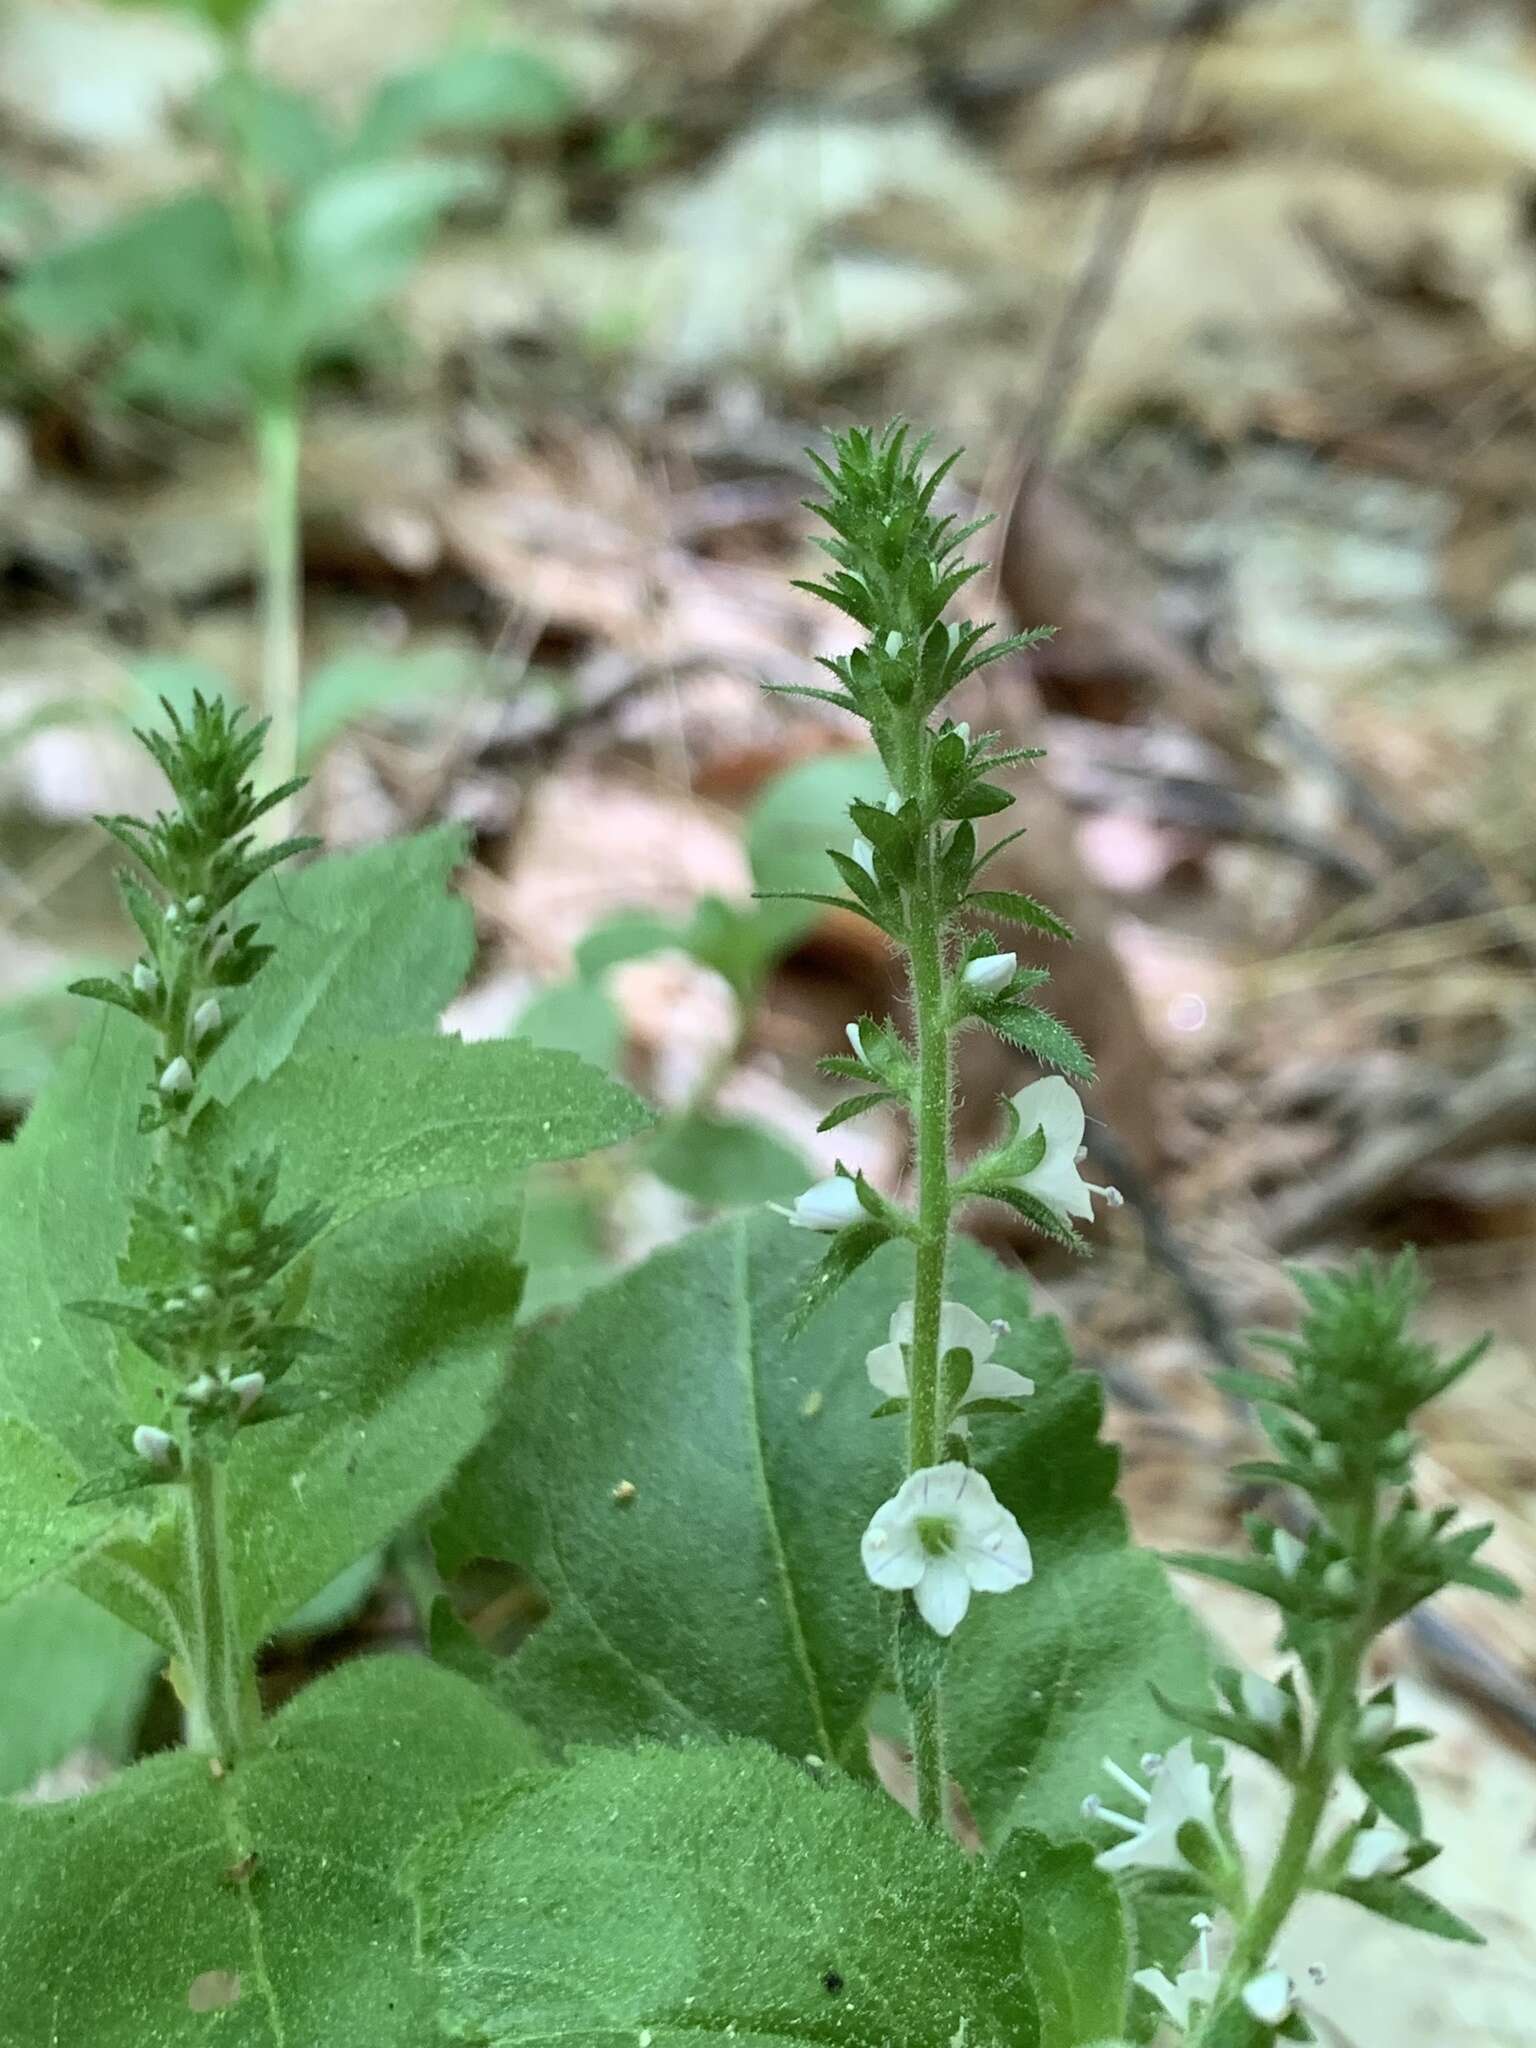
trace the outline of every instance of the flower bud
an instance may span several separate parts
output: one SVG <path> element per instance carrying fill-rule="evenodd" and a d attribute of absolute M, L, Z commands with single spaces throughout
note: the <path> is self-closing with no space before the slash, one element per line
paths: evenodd
<path fill-rule="evenodd" d="M 1395 1727 L 1395 1708 L 1389 1700 L 1381 1699 L 1370 1702 L 1361 1709 L 1357 1722 L 1357 1737 L 1360 1742 L 1371 1747 L 1377 1746 L 1391 1735 Z"/>
<path fill-rule="evenodd" d="M 1328 1564 L 1323 1573 L 1321 1583 L 1324 1591 L 1337 1600 L 1353 1600 L 1358 1596 L 1359 1588 L 1357 1576 L 1351 1563 L 1343 1558 Z"/>
<path fill-rule="evenodd" d="M 861 836 L 856 836 L 851 847 L 851 856 L 855 863 L 865 871 L 871 878 L 875 880 L 874 848 L 870 841 Z"/>
<path fill-rule="evenodd" d="M 220 1006 L 216 998 L 208 997 L 194 1011 L 191 1021 L 191 1029 L 194 1042 L 199 1042 L 219 1030 L 223 1020 Z"/>
<path fill-rule="evenodd" d="M 1376 1826 L 1361 1828 L 1350 1843 L 1345 1875 L 1356 1882 L 1399 1875 L 1409 1867 L 1409 1838 L 1396 1827 L 1384 1823 Z"/>
<path fill-rule="evenodd" d="M 1272 1534 L 1271 1557 L 1277 1568 L 1287 1580 L 1295 1578 L 1306 1555 L 1307 1544 L 1288 1530 L 1277 1527 Z"/>
<path fill-rule="evenodd" d="M 846 1027 L 847 1039 L 855 1058 L 867 1064 L 867 1057 L 863 1048 L 860 1023 L 851 1021 Z"/>
<path fill-rule="evenodd" d="M 899 631 L 893 630 L 887 633 L 884 652 L 887 656 L 894 659 L 901 654 L 904 644 L 904 637 Z"/>
<path fill-rule="evenodd" d="M 140 1425 L 133 1430 L 132 1443 L 135 1454 L 158 1470 L 169 1472 L 176 1470 L 180 1462 L 179 1448 L 174 1437 L 164 1430 L 150 1425 Z"/>
<path fill-rule="evenodd" d="M 233 1377 L 229 1383 L 229 1390 L 237 1397 L 237 1415 L 243 1417 L 261 1400 L 266 1388 L 265 1375 L 257 1371 Z"/>
<path fill-rule="evenodd" d="M 1278 1732 L 1284 1727 L 1291 1708 L 1290 1697 L 1283 1689 L 1254 1673 L 1244 1671 L 1239 1679 L 1239 1693 L 1244 1712 L 1261 1727 L 1272 1732 Z"/>
<path fill-rule="evenodd" d="M 817 1183 L 797 1197 L 792 1208 L 787 1209 L 777 1204 L 772 1205 L 796 1227 L 823 1232 L 834 1232 L 861 1219 L 863 1212 L 853 1180 L 843 1175 L 833 1175 Z"/>
<path fill-rule="evenodd" d="M 184 1056 L 178 1055 L 166 1067 L 159 1078 L 158 1086 L 161 1094 L 172 1099 L 188 1095 L 195 1085 L 192 1067 Z"/>
<path fill-rule="evenodd" d="M 206 906 L 206 899 L 200 894 L 195 894 L 187 900 L 185 907 L 186 913 L 194 917 L 201 915 Z"/>
<path fill-rule="evenodd" d="M 1243 1986 L 1241 1996 L 1243 2005 L 1254 2018 L 1268 2026 L 1277 2026 L 1290 2016 L 1294 2009 L 1294 1988 L 1288 1975 L 1283 1969 L 1274 1966 L 1251 1979 Z"/>
<path fill-rule="evenodd" d="M 183 1390 L 182 1398 L 187 1405 L 197 1407 L 207 1406 L 217 1398 L 220 1392 L 220 1384 L 212 1374 L 204 1373 L 191 1380 Z"/>
<path fill-rule="evenodd" d="M 996 994 L 1008 987 L 1013 980 L 1017 969 L 1017 955 L 1013 952 L 996 952 L 973 959 L 964 969 L 962 979 L 965 985 L 982 994 Z"/>
<path fill-rule="evenodd" d="M 230 932 L 226 928 L 220 930 L 207 949 L 206 958 L 209 966 L 216 966 L 226 958 L 232 950 L 233 942 Z"/>
<path fill-rule="evenodd" d="M 158 992 L 160 987 L 159 975 L 153 965 L 146 961 L 140 961 L 134 964 L 131 974 L 132 985 L 139 994 L 148 996 Z"/>

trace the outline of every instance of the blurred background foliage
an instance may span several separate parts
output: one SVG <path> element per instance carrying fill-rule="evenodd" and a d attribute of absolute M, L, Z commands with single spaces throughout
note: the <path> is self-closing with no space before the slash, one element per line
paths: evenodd
<path fill-rule="evenodd" d="M 243 697 L 274 718 L 274 755 L 311 773 L 305 824 L 339 847 L 455 820 L 480 954 L 448 1028 L 567 1045 L 645 1089 L 663 1115 L 643 1145 L 534 1180 L 523 1221 L 532 1313 L 554 1310 L 700 1215 L 789 1194 L 838 1156 L 895 1186 L 903 1167 L 895 1124 L 817 1132 L 846 1022 L 901 1002 L 864 928 L 751 893 L 827 885 L 849 798 L 884 788 L 837 713 L 762 693 L 843 648 L 837 621 L 789 582 L 809 572 L 805 446 L 823 424 L 903 412 L 966 447 L 953 503 L 996 513 L 975 606 L 1056 638 L 989 677 L 964 715 L 1049 755 L 1018 781 L 1031 829 L 997 878 L 1060 905 L 1082 934 L 1071 955 L 1018 943 L 1099 1060 L 1092 1149 L 1132 1198 L 1082 1270 L 1029 1251 L 1037 1286 L 1109 1387 L 1139 1533 L 1170 1547 L 1217 1542 L 1255 1502 L 1221 1478 L 1247 1427 L 1204 1384 L 1247 1325 L 1286 1312 L 1278 1261 L 1411 1240 L 1423 1249 L 1446 1342 L 1493 1323 L 1496 1360 L 1432 1420 L 1431 1487 L 1501 1521 L 1499 1566 L 1535 1584 L 1536 880 L 1536 29 L 1511 0 L 279 0 L 109 6 L 92 0 L 0 0 L 0 1118 L 12 1130 L 79 1017 L 62 988 L 126 950 L 95 813 L 157 802 L 127 728 L 201 686 Z M 1338 2041 L 1516 2048 L 1536 2027 L 1534 1623 L 1447 1604 L 1390 1649 L 1415 1712 L 1447 1732 L 1428 1797 L 1451 1903 L 1492 1939 L 1456 1969 L 1383 1931 L 1309 1924 Z M 141 1642 L 52 1591 L 0 1615 L 0 1793 L 71 1790 L 175 1728 L 175 1696 Z M 416 1633 L 441 1586 L 410 1535 L 298 1620 L 265 1674 L 274 1697 L 336 1653 Z M 528 1625 L 537 1592 L 470 1576 L 454 1599 L 483 1642 Z M 964 1075 L 964 1137 L 1031 1071 L 1023 1056 L 978 1048 Z M 1250 1660 L 1242 1609 L 1210 1591 L 1201 1611 Z"/>

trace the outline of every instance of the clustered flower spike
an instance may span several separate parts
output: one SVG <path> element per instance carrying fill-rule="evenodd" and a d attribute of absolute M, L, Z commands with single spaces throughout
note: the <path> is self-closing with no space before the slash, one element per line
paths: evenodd
<path fill-rule="evenodd" d="M 1192 1740 L 1185 1738 L 1162 1758 L 1150 1757 L 1142 1761 L 1151 1786 L 1145 1786 L 1111 1759 L 1103 1759 L 1103 1767 L 1141 1811 L 1130 1815 L 1107 1806 L 1097 1795 L 1090 1795 L 1083 1803 L 1084 1818 L 1104 1822 L 1122 1832 L 1126 1838 L 1094 1859 L 1102 1870 L 1118 1871 L 1136 1868 L 1186 1870 L 1192 1867 L 1177 1841 L 1184 1824 L 1193 1822 L 1214 1839 L 1218 1832 L 1210 1768 L 1195 1757 Z"/>
<path fill-rule="evenodd" d="M 939 1637 L 951 1636 L 965 1616 L 973 1592 L 1004 1592 L 1027 1583 L 1033 1574 L 1030 1547 L 1014 1516 L 998 1501 L 982 1473 L 955 1461 L 912 1472 L 897 1493 L 874 1513 L 862 1539 L 861 1552 L 866 1574 L 882 1590 L 910 1590 L 925 1622 Z"/>
<path fill-rule="evenodd" d="M 1013 1400 L 1033 1395 L 1035 1382 L 1014 1370 L 991 1361 L 1002 1331 L 960 1303 L 947 1301 L 942 1305 L 939 1342 L 941 1360 L 957 1349 L 970 1354 L 971 1376 L 948 1425 L 951 1433 L 963 1437 L 969 1432 L 969 1418 L 959 1411 L 981 1400 Z M 908 1352 L 913 1340 L 916 1304 L 907 1300 L 891 1317 L 888 1342 L 869 1351 L 865 1365 L 873 1387 L 888 1398 L 901 1399 L 908 1397 Z"/>

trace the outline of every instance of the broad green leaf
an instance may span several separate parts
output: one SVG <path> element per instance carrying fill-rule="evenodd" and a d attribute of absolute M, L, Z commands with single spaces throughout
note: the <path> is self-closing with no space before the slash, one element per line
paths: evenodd
<path fill-rule="evenodd" d="M 270 874 L 240 900 L 241 916 L 260 925 L 262 941 L 277 948 L 257 980 L 238 1027 L 210 1061 L 199 1081 L 206 1097 L 227 1105 L 253 1080 L 265 1080 L 293 1053 L 430 1028 L 461 985 L 473 954 L 473 921 L 468 905 L 448 893 L 449 877 L 464 855 L 464 834 L 453 826 L 354 853 L 319 859 L 296 875 Z"/>
<path fill-rule="evenodd" d="M 0 1151 L 0 1212 L 6 1220 L 0 1239 L 0 1415 L 16 1419 L 67 1454 L 67 1462 L 87 1473 L 102 1461 L 109 1430 L 124 1418 L 109 1331 L 70 1311 L 70 1303 L 115 1292 L 117 1259 L 128 1235 L 129 1205 L 148 1167 L 151 1149 L 137 1133 L 138 1106 L 149 1076 L 149 1041 L 141 1026 L 119 1011 L 101 1009 L 76 1038 L 13 1144 Z"/>
<path fill-rule="evenodd" d="M 863 1577 L 859 1536 L 905 1469 L 901 1424 L 870 1419 L 875 1402 L 863 1365 L 911 1284 L 910 1251 L 887 1244 L 857 1270 L 796 1339 L 785 1331 L 820 1249 L 772 1217 L 729 1221 L 682 1241 L 584 1300 L 560 1326 L 524 1338 L 502 1418 L 455 1484 L 445 1520 L 451 1551 L 520 1561 L 545 1584 L 554 1613 L 506 1666 L 507 1695 L 537 1724 L 570 1741 L 739 1733 L 862 1768 L 866 1711 L 885 1682 L 894 1614 Z M 950 1762 L 990 1841 L 1022 1825 L 1072 1833 L 1105 1751 L 1134 1758 L 1172 1738 L 1147 1682 L 1186 1683 L 1202 1657 L 1198 1637 L 1151 1557 L 1131 1551 L 1112 1492 L 1116 1454 L 1098 1441 L 1100 1386 L 1071 1369 L 1056 1324 L 1032 1316 L 1027 1285 L 971 1244 L 956 1246 L 949 1293 L 986 1317 L 1009 1321 L 998 1359 L 1030 1374 L 1038 1392 L 1013 1415 L 977 1420 L 975 1454 L 1035 1548 L 1035 1582 L 1008 1596 L 978 1595 L 952 1646 L 946 1676 Z"/>
<path fill-rule="evenodd" d="M 181 323 L 200 330 L 234 288 L 243 264 L 238 234 L 228 208 L 211 193 L 193 193 L 156 206 L 43 256 L 29 266 L 7 300 L 17 318 L 46 337 L 85 342 L 146 323 L 173 330 Z"/>
<path fill-rule="evenodd" d="M 528 1272 L 522 1311 L 528 1321 L 555 1307 L 567 1307 L 610 1274 L 616 1260 L 605 1246 L 600 1213 L 578 1170 L 555 1167 L 533 1170 L 528 1179 L 519 1251 Z"/>
<path fill-rule="evenodd" d="M 5 2048 L 53 2048 L 64 2040 L 105 2048 L 311 2048 L 428 2048 L 435 2039 L 431 1987 L 413 1963 L 410 1915 L 392 1882 L 399 1860 L 450 1804 L 538 1761 L 527 1735 L 464 1680 L 418 1659 L 383 1657 L 359 1661 L 309 1689 L 273 1723 L 270 1744 L 215 1780 L 205 1757 L 179 1752 L 142 1763 L 82 1800 L 61 1806 L 0 1808 L 0 1970 Z"/>
<path fill-rule="evenodd" d="M 295 1379 L 316 1382 L 326 1398 L 290 1417 L 242 1434 L 231 1453 L 229 1517 L 241 1634 L 253 1649 L 347 1567 L 387 1540 L 434 1495 L 482 1435 L 520 1300 L 516 1209 L 505 1199 L 500 1209 L 477 1190 L 455 1190 L 372 1213 L 332 1239 L 318 1263 L 309 1312 L 334 1349 L 295 1368 Z M 173 1651 L 184 1625 L 183 1569 L 175 1524 L 163 1518 L 147 1535 L 101 1547 L 79 1570 L 79 1580 L 94 1597 Z"/>
<path fill-rule="evenodd" d="M 790 1202 L 815 1177 L 804 1156 L 761 1126 L 741 1119 L 699 1113 L 681 1118 L 660 1132 L 646 1155 L 646 1164 L 660 1179 L 707 1208 L 722 1209 L 769 1201 Z"/>
<path fill-rule="evenodd" d="M 579 972 L 586 979 L 596 979 L 615 966 L 665 950 L 683 947 L 682 927 L 642 910 L 624 910 L 589 930 L 577 945 L 575 958 Z"/>
<path fill-rule="evenodd" d="M 241 67 L 227 69 L 198 99 L 193 110 L 201 125 L 231 160 L 240 161 L 248 175 L 293 189 L 311 182 L 327 168 L 335 154 L 335 139 L 316 101 Z"/>
<path fill-rule="evenodd" d="M 109 1539 L 124 1523 L 144 1519 L 137 1502 L 125 1508 L 117 1501 L 98 1501 L 84 1507 L 69 1504 L 88 1474 L 61 1447 L 15 1416 L 0 1416 L 0 1585 L 0 1604 L 65 1568 L 91 1548 Z M 92 1471 L 108 1463 L 115 1448 L 110 1439 L 111 1417 L 106 1415 Z"/>
<path fill-rule="evenodd" d="M 574 1056 L 511 1040 L 466 1044 L 456 1038 L 411 1036 L 296 1055 L 264 1084 L 227 1109 L 206 1112 L 197 1132 L 210 1157 L 228 1164 L 274 1145 L 281 1155 L 283 1201 L 290 1206 L 321 1201 L 330 1213 L 332 1230 L 378 1206 L 448 1186 L 504 1186 L 532 1164 L 576 1156 L 633 1135 L 650 1123 L 650 1114 L 630 1092 Z"/>
<path fill-rule="evenodd" d="M 552 65 L 532 51 L 510 46 L 449 51 L 432 63 L 389 79 L 378 88 L 362 117 L 356 144 L 358 154 L 393 154 L 433 136 L 537 132 L 555 125 L 571 111 L 574 99 L 566 80 Z"/>
<path fill-rule="evenodd" d="M 946 1840 L 924 1834 L 883 1795 L 774 1756 L 757 1745 L 589 1754 L 568 1771 L 526 1778 L 476 1800 L 411 1858 L 404 1880 L 418 1902 L 423 1963 L 441 1976 L 443 2021 L 452 2038 L 502 2048 L 562 2041 L 575 2048 L 638 2040 L 667 2048 L 703 2041 L 868 2048 L 961 2042 L 1035 2048 L 1040 2039 L 1020 1933 L 1021 1900 L 1008 1881 Z"/>
<path fill-rule="evenodd" d="M 335 657 L 317 670 L 307 681 L 300 710 L 298 734 L 300 763 L 307 768 L 342 731 L 370 714 L 406 703 L 420 703 L 466 691 L 473 679 L 474 665 L 463 650 L 437 647 L 393 656 L 362 648 Z"/>
<path fill-rule="evenodd" d="M 87 1748 L 115 1763 L 126 1759 L 152 1676 L 163 1660 L 155 1646 L 67 1585 L 36 1588 L 0 1611 L 0 1798 L 21 1792 L 76 1751 Z"/>
<path fill-rule="evenodd" d="M 1092 1847 L 1082 1842 L 1056 1842 L 1024 1829 L 1012 1836 L 997 1865 L 1014 1883 L 1022 1901 L 1021 1922 L 1025 1960 L 1039 2011 L 1041 2048 L 1070 2048 L 1119 2032 L 1124 2023 L 1131 1959 L 1123 1909 L 1114 1879 L 1094 1867 Z"/>

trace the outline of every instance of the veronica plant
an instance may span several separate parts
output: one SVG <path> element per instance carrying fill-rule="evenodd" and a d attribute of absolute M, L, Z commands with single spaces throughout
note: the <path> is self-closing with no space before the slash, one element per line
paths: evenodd
<path fill-rule="evenodd" d="M 302 757 L 358 712 L 434 684 L 431 663 L 345 654 L 312 680 L 315 702 L 306 706 L 302 665 L 300 462 L 308 394 L 318 376 L 378 349 L 384 316 L 443 222 L 467 203 L 485 203 L 497 189 L 493 166 L 473 146 L 485 138 L 544 130 L 568 113 L 571 96 L 561 76 L 531 50 L 461 46 L 379 85 L 350 129 L 341 129 L 318 101 L 263 76 L 253 60 L 250 34 L 262 0 L 186 0 L 218 34 L 222 63 L 217 77 L 184 111 L 214 170 L 208 181 L 43 255 L 27 268 L 9 299 L 20 326 L 114 399 L 203 419 L 243 423 L 260 476 L 261 700 L 270 722 L 266 761 L 277 779 L 289 779 Z"/>
<path fill-rule="evenodd" d="M 835 862 L 848 897 L 907 957 L 909 1015 L 856 1021 L 833 1067 L 855 1090 L 828 1122 L 894 1102 L 913 1125 L 911 1199 L 840 1170 L 788 1203 L 702 1228 L 521 1332 L 518 1234 L 527 1169 L 634 1136 L 646 1113 L 605 1074 L 525 1039 L 466 1047 L 433 1028 L 470 959 L 467 913 L 444 887 L 461 845 L 450 833 L 286 870 L 303 845 L 259 846 L 258 730 L 207 700 L 148 739 L 174 800 L 155 820 L 104 820 L 137 863 L 123 887 L 144 947 L 124 973 L 83 986 L 103 1006 L 0 1159 L 0 1600 L 62 1580 L 156 1645 L 186 1706 L 187 1742 L 70 1806 L 0 1806 L 0 2035 L 8 2048 L 326 2042 L 330 2048 L 693 2040 L 1123 2048 L 1166 2030 L 1206 2048 L 1310 2038 L 1285 1922 L 1306 1889 L 1450 1938 L 1477 1938 L 1412 1881 L 1434 1852 L 1398 1753 L 1422 1737 L 1361 1674 L 1376 1634 L 1448 1582 L 1508 1590 L 1475 1556 L 1485 1534 L 1415 1504 L 1413 1417 L 1476 1356 L 1442 1362 L 1411 1335 L 1412 1266 L 1302 1278 L 1307 1314 L 1276 1372 L 1233 1382 L 1265 1415 L 1277 1456 L 1246 1475 L 1281 1492 L 1245 1560 L 1176 1559 L 1269 1598 L 1282 1615 L 1282 1676 L 1221 1669 L 1116 1507 L 1098 1389 L 1012 1272 L 953 1230 L 966 1205 L 993 1200 L 1070 1246 L 1104 1200 L 1079 1172 L 1087 1059 L 983 917 L 1065 936 L 1048 910 L 986 889 L 974 821 L 1005 809 L 1011 754 L 946 716 L 947 691 L 1010 644 L 945 615 L 969 575 L 921 450 L 896 431 L 842 438 L 826 468 L 833 596 L 865 635 L 825 694 L 869 720 L 891 793 L 851 806 L 861 844 Z M 431 1529 L 428 1656 L 363 1658 L 267 1714 L 257 1656 L 295 1608 L 408 1525 Z M 979 1158 L 952 1156 L 953 1041 L 986 1026 L 1063 1070 L 1023 1087 Z M 490 1558 L 519 1566 L 540 1611 L 505 1657 L 465 1622 L 459 1567 Z M 1290 1785 L 1289 1821 L 1261 1873 L 1236 1827 L 1227 1745 L 1249 1748 Z"/>

